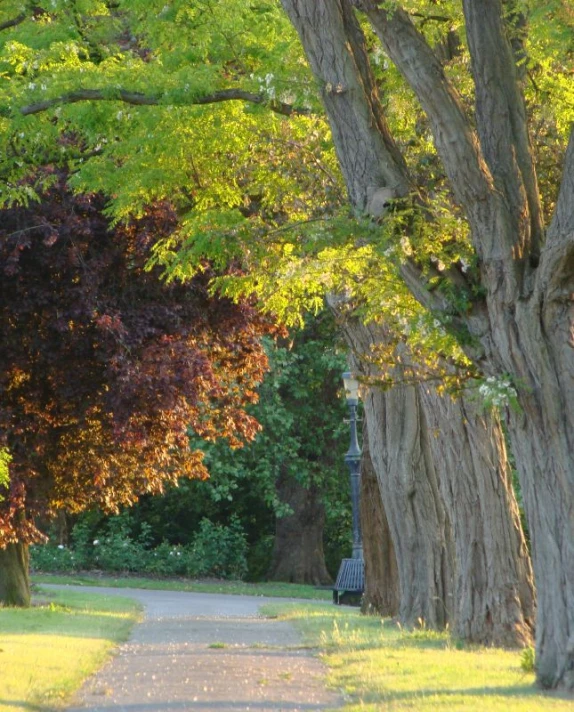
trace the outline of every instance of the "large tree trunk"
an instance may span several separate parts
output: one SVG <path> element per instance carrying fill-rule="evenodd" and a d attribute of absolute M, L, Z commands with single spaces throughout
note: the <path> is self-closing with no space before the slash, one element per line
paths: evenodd
<path fill-rule="evenodd" d="M 520 475 L 520 481 L 532 545 L 534 573 L 537 584 L 537 604 L 536 665 L 538 680 L 543 687 L 563 686 L 574 690 L 574 423 L 564 414 L 571 409 L 574 396 L 574 385 L 566 393 L 560 390 L 555 372 L 545 372 L 541 369 L 536 375 L 541 379 L 535 392 L 521 399 L 521 406 L 531 411 L 509 414 L 509 428 L 512 445 Z"/>
<path fill-rule="evenodd" d="M 25 607 L 29 607 L 31 598 L 29 574 L 29 550 L 27 544 L 10 544 L 4 549 L 0 548 L 0 605 Z"/>
<path fill-rule="evenodd" d="M 289 505 L 293 514 L 277 518 L 273 554 L 267 578 L 271 580 L 314 585 L 327 585 L 333 583 L 325 565 L 323 545 L 323 535 L 325 519 L 325 512 L 316 487 L 311 485 L 308 489 L 292 477 L 281 476 L 277 484 L 277 494 L 282 502 Z"/>
<path fill-rule="evenodd" d="M 421 387 L 421 396 L 431 437 L 431 444 L 440 473 L 441 492 L 453 527 L 456 552 L 455 601 L 454 631 L 456 636 L 472 642 L 505 647 L 527 646 L 533 642 L 535 603 L 532 570 L 511 480 L 504 439 L 498 419 L 492 414 L 481 412 L 480 405 L 466 397 L 453 400 L 447 396 L 441 397 L 431 387 Z"/>
<path fill-rule="evenodd" d="M 408 627 L 424 624 L 432 628 L 441 629 L 451 620 L 453 605 L 453 547 L 451 527 L 440 495 L 438 477 L 434 464 L 426 426 L 417 389 L 413 387 L 399 386 L 386 391 L 373 387 L 365 393 L 364 400 L 372 461 L 378 474 L 383 501 L 393 538 L 399 571 L 400 589 L 400 617 L 403 624 Z"/>
<path fill-rule="evenodd" d="M 553 221 L 549 229 L 530 297 L 518 300 L 510 310 L 501 290 L 510 275 L 498 281 L 499 289 L 492 288 L 488 295 L 489 314 L 493 325 L 489 356 L 499 373 L 513 373 L 519 408 L 508 409 L 509 432 L 518 470 L 532 544 L 533 560 L 538 600 L 536 639 L 536 664 L 538 681 L 542 686 L 574 689 L 574 294 L 574 128 L 566 155 L 563 181 Z"/>
<path fill-rule="evenodd" d="M 519 408 L 508 409 L 509 433 L 517 465 L 532 544 L 533 560 L 538 600 L 536 663 L 538 679 L 542 686 L 574 688 L 574 337 L 572 295 L 574 291 L 574 247 L 570 259 L 565 261 L 562 269 L 548 269 L 547 277 L 549 289 L 517 307 L 514 318 L 500 310 L 498 315 L 501 328 L 497 335 L 511 338 L 500 339 L 499 352 L 505 357 L 501 370 L 516 373 L 519 380 L 518 396 Z M 574 217 L 574 191 L 571 209 Z"/>
<path fill-rule="evenodd" d="M 397 386 L 388 390 L 372 385 L 363 389 L 363 399 L 370 456 L 377 476 L 388 523 L 393 541 L 398 569 L 400 595 L 399 614 L 401 622 L 408 628 L 423 624 L 439 630 L 452 620 L 453 602 L 454 547 L 451 528 L 440 492 L 440 487 L 418 389 L 412 386 Z M 372 360 L 372 347 L 389 337 L 385 329 L 372 323 L 366 326 L 354 319 L 343 319 L 341 325 L 352 351 L 355 370 L 376 381 L 380 374 L 380 369 Z"/>
<path fill-rule="evenodd" d="M 538 604 L 536 635 L 537 678 L 542 686 L 574 689 L 574 384 L 574 310 L 572 306 L 574 287 L 574 130 L 566 153 L 562 184 L 553 219 L 541 249 L 540 241 L 544 234 L 536 176 L 528 132 L 527 115 L 500 0 L 463 1 L 475 89 L 477 135 L 473 131 L 456 96 L 421 35 L 415 33 L 406 13 L 390 15 L 368 0 L 368 14 L 391 57 L 414 90 L 430 119 L 436 145 L 454 192 L 468 217 L 479 262 L 485 303 L 477 302 L 467 318 L 468 329 L 483 343 L 482 368 L 504 380 L 511 374 L 520 408 L 508 411 L 509 431 L 519 474 L 531 537 Z"/>
<path fill-rule="evenodd" d="M 361 608 L 363 613 L 392 617 L 398 615 L 400 598 L 397 562 L 389 526 L 383 504 L 378 479 L 370 457 L 367 428 L 363 428 L 363 444 L 361 464 L 361 488 L 360 503 L 361 525 L 363 536 L 363 547 L 365 567 L 365 588 Z"/>

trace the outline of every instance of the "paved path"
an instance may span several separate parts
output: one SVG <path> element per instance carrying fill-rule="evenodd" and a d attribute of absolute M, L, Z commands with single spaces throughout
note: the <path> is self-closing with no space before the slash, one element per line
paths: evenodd
<path fill-rule="evenodd" d="M 342 704 L 340 696 L 325 687 L 325 667 L 307 650 L 302 648 L 298 634 L 289 623 L 262 618 L 258 613 L 259 605 L 278 599 L 243 596 L 144 590 L 79 587 L 81 591 L 124 596 L 140 601 L 145 606 L 145 620 L 135 627 L 130 640 L 119 648 L 118 654 L 95 676 L 86 683 L 79 695 L 77 704 L 68 712 L 200 712 L 272 712 L 334 709 Z"/>

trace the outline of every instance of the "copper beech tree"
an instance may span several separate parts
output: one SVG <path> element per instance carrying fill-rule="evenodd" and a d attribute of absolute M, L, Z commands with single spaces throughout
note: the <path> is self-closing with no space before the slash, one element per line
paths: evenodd
<path fill-rule="evenodd" d="M 77 512 L 94 505 L 111 512 L 134 502 L 140 494 L 161 492 L 166 483 L 175 483 L 180 476 L 206 477 L 201 454 L 189 449 L 189 428 L 202 438 L 226 437 L 235 446 L 254 437 L 259 425 L 243 408 L 255 399 L 255 389 L 268 365 L 259 337 L 272 329 L 247 302 L 239 305 L 209 296 L 207 289 L 209 270 L 185 286 L 163 284 L 155 273 L 143 270 L 152 241 L 172 228 L 176 216 L 163 204 L 129 226 L 110 229 L 102 211 L 104 204 L 99 196 L 71 196 L 61 177 L 39 204 L 3 211 L 0 222 L 0 332 L 0 445 L 10 454 L 9 481 L 0 491 L 0 602 L 18 605 L 29 604 L 27 544 L 43 539 L 41 524 L 58 510 Z"/>

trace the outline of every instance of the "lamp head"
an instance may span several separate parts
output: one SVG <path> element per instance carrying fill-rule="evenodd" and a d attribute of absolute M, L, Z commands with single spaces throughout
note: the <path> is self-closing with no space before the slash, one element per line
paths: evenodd
<path fill-rule="evenodd" d="M 342 374 L 345 391 L 346 400 L 348 405 L 353 406 L 358 405 L 359 393 L 359 380 L 350 372 L 346 372 Z"/>

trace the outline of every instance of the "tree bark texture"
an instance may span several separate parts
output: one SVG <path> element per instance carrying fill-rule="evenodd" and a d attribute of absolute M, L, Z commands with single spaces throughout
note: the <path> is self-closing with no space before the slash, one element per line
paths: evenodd
<path fill-rule="evenodd" d="M 452 621 L 453 600 L 454 546 L 451 527 L 440 492 L 440 486 L 418 389 L 413 386 L 396 386 L 386 391 L 374 385 L 363 390 L 363 399 L 370 456 L 377 478 L 394 546 L 398 568 L 400 596 L 399 613 L 401 622 L 408 627 L 423 625 L 437 629 L 443 628 Z M 371 360 L 372 347 L 388 336 L 383 328 L 372 324 L 366 326 L 357 320 L 347 320 L 341 324 L 352 351 L 355 371 L 376 379 L 381 373 Z"/>
<path fill-rule="evenodd" d="M 498 420 L 494 415 L 482 412 L 479 404 L 463 396 L 455 401 L 448 396 L 441 396 L 431 387 L 421 386 L 420 391 L 439 477 L 442 496 L 452 524 L 456 550 L 454 631 L 457 637 L 476 643 L 506 647 L 522 647 L 532 644 L 535 618 L 535 597 L 531 563 L 521 525 L 518 507 L 512 487 L 503 434 Z"/>
<path fill-rule="evenodd" d="M 398 568 L 391 534 L 383 504 L 378 480 L 370 455 L 367 428 L 364 428 L 362 445 L 360 510 L 363 535 L 363 546 L 365 566 L 365 589 L 361 609 L 363 613 L 380 615 L 386 617 L 394 617 L 398 615 L 400 598 Z"/>
<path fill-rule="evenodd" d="M 305 487 L 292 477 L 281 476 L 277 484 L 277 492 L 280 500 L 290 506 L 293 513 L 284 517 L 278 517 L 276 522 L 274 548 L 267 578 L 271 580 L 314 585 L 330 585 L 332 581 L 325 564 L 323 545 L 323 535 L 325 519 L 325 511 L 316 486 Z"/>
<path fill-rule="evenodd" d="M 5 549 L 0 549 L 0 605 L 24 607 L 29 607 L 31 600 L 29 573 L 29 552 L 28 545 L 20 543 L 6 545 Z"/>
<path fill-rule="evenodd" d="M 361 92 L 357 86 L 370 87 L 358 50 L 352 49 L 360 40 L 349 14 L 351 3 L 364 11 L 387 53 L 417 97 L 428 118 L 434 141 L 455 199 L 466 213 L 475 250 L 482 295 L 469 292 L 471 305 L 457 316 L 475 339 L 466 351 L 484 375 L 513 379 L 519 408 L 507 412 L 511 442 L 517 465 L 532 540 L 533 564 L 538 595 L 536 636 L 538 681 L 545 687 L 574 688 L 574 360 L 574 133 L 566 153 L 562 184 L 553 220 L 544 237 L 536 176 L 519 76 L 509 42 L 501 0 L 464 0 L 463 8 L 475 90 L 475 118 L 471 120 L 436 55 L 401 6 L 391 11 L 373 0 L 282 0 L 300 36 L 317 80 L 325 87 L 323 98 L 353 206 L 360 208 L 367 205 L 367 176 L 383 176 L 386 185 L 410 185 L 409 177 L 390 179 L 389 161 L 400 172 L 388 127 L 380 131 L 376 121 L 365 131 L 356 116 L 380 113 L 376 92 Z M 418 271 L 404 278 L 416 298 L 432 307 L 432 295 Z M 350 57 L 344 68 L 334 62 L 327 80 L 327 65 L 332 55 Z M 362 143 L 362 152 L 350 153 L 347 137 L 355 133 L 354 144 Z M 331 106 L 343 97 L 351 107 L 340 112 Z M 376 161 L 386 169 L 377 172 Z"/>
<path fill-rule="evenodd" d="M 535 600 L 531 564 L 520 522 L 518 508 L 512 488 L 503 435 L 498 419 L 481 411 L 480 405 L 464 397 L 455 401 L 426 385 L 396 387 L 383 392 L 374 385 L 366 390 L 367 421 L 381 417 L 374 412 L 384 401 L 394 399 L 403 390 L 403 400 L 398 402 L 393 424 L 400 422 L 401 409 L 410 408 L 410 432 L 417 432 L 416 447 L 410 439 L 410 455 L 416 454 L 416 461 L 426 463 L 412 478 L 411 488 L 404 491 L 407 498 L 415 498 L 417 489 L 435 500 L 435 512 L 444 510 L 439 519 L 444 522 L 445 547 L 454 546 L 452 596 L 447 606 L 448 617 L 457 636 L 470 642 L 509 647 L 531 645 L 535 618 Z M 369 362 L 369 349 L 386 339 L 385 330 L 374 324 L 366 326 L 356 322 L 352 329 L 346 328 L 349 340 L 352 331 L 355 358 L 359 358 L 358 367 L 375 381 L 379 373 L 375 364 Z M 386 424 L 386 451 L 398 447 L 397 459 L 405 462 L 404 438 Z M 399 465 L 386 458 L 372 461 L 386 468 L 385 477 L 393 477 L 389 470 L 397 471 Z M 423 471 L 429 479 L 430 488 L 421 487 Z M 428 536 L 437 536 L 437 527 L 424 533 L 428 547 Z M 417 518 L 430 518 L 421 511 Z M 454 543 L 448 542 L 450 532 Z"/>

